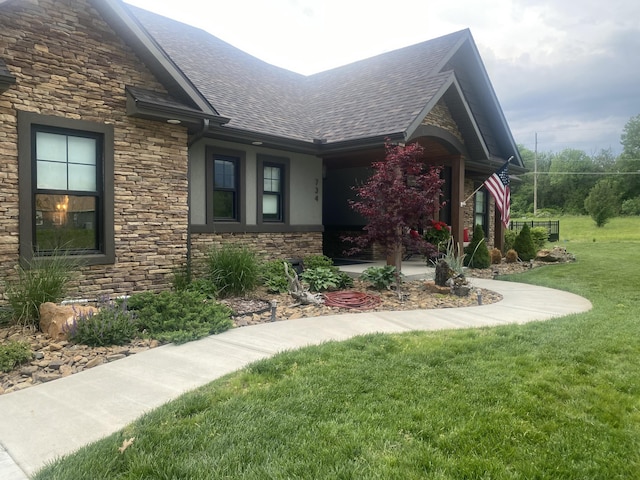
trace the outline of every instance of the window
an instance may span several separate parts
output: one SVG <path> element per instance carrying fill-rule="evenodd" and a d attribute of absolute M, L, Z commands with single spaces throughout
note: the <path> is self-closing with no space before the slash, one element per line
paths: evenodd
<path fill-rule="evenodd" d="M 486 190 L 482 189 L 477 191 L 475 195 L 474 212 L 474 225 L 480 225 L 482 226 L 486 236 L 488 236 L 488 199 Z"/>
<path fill-rule="evenodd" d="M 21 256 L 28 261 L 33 257 L 46 257 L 56 251 L 64 251 L 69 254 L 84 256 L 83 261 L 89 264 L 114 262 L 113 193 L 113 127 L 104 124 L 19 112 L 18 121 L 19 128 L 20 196 L 20 242 Z"/>
<path fill-rule="evenodd" d="M 213 160 L 214 164 L 213 187 L 213 205 L 212 205 L 214 220 L 238 220 L 238 170 L 239 158 L 220 155 L 216 155 Z"/>
<path fill-rule="evenodd" d="M 242 183 L 245 173 L 245 156 L 244 152 L 222 149 L 215 147 L 208 147 L 206 151 L 205 179 L 206 185 L 205 197 L 206 205 L 205 211 L 206 221 L 206 231 L 234 231 L 242 227 L 245 221 L 245 214 Z"/>
<path fill-rule="evenodd" d="M 262 155 L 258 155 L 259 180 L 258 203 L 258 210 L 261 223 L 273 223 L 277 222 L 284 223 L 287 221 L 287 212 L 286 181 L 289 163 L 289 159 Z"/>

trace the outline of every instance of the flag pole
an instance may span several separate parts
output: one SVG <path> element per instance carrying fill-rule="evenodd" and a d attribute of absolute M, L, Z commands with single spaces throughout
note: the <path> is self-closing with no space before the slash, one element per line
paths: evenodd
<path fill-rule="evenodd" d="M 466 202 L 470 199 L 485 185 L 486 181 L 486 179 L 482 184 L 469 195 L 465 200 L 460 203 L 461 208 L 462 207 L 466 206 Z M 515 156 L 511 156 L 507 161 L 506 163 L 509 163 L 514 157 Z"/>

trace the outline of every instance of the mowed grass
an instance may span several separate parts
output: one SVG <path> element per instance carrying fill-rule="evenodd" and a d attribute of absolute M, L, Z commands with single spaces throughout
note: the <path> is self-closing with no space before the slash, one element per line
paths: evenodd
<path fill-rule="evenodd" d="M 148 414 L 127 428 L 43 469 L 35 479 L 601 479 L 640 479 L 640 281 L 637 258 L 640 240 L 640 228 L 635 237 L 616 244 L 571 241 L 566 247 L 579 258 L 575 264 L 540 268 L 509 279 L 567 289 L 590 298 L 595 308 L 589 312 L 544 322 L 485 329 L 367 336 L 286 353 L 260 362 L 188 394 Z M 133 436 L 134 443 L 121 454 L 117 447 Z M 584 229 L 591 220 L 583 217 Z"/>

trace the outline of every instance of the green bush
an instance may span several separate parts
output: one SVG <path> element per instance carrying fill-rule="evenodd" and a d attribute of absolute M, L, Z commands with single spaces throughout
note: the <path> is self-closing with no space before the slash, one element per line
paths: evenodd
<path fill-rule="evenodd" d="M 80 314 L 69 329 L 68 334 L 70 340 L 75 343 L 96 347 L 102 346 L 121 345 L 129 342 L 139 334 L 138 325 L 134 313 L 128 310 L 125 301 L 117 303 L 110 300 L 104 300 L 98 305 L 99 309 L 97 313 Z"/>
<path fill-rule="evenodd" d="M 523 261 L 528 261 L 536 257 L 536 250 L 532 239 L 531 232 L 529 225 L 525 223 L 516 238 L 514 242 L 513 248 L 517 253 L 519 258 Z"/>
<path fill-rule="evenodd" d="M 272 293 L 287 293 L 289 289 L 289 282 L 286 276 L 284 266 L 285 262 L 287 263 L 290 275 L 293 275 L 293 267 L 290 262 L 283 260 L 274 260 L 263 263 L 260 267 L 260 274 L 259 274 L 261 283 L 265 285 L 268 291 Z"/>
<path fill-rule="evenodd" d="M 341 277 L 340 273 L 333 269 L 328 267 L 316 267 L 314 268 L 305 269 L 300 276 L 301 280 L 309 285 L 310 291 L 319 292 L 339 288 L 341 284 Z"/>
<path fill-rule="evenodd" d="M 303 267 L 305 270 L 310 269 L 321 267 L 335 268 L 332 259 L 324 255 L 310 255 L 303 258 Z"/>
<path fill-rule="evenodd" d="M 392 285 L 396 283 L 397 279 L 395 266 L 389 265 L 383 266 L 372 266 L 364 270 L 360 277 L 360 279 L 371 284 L 374 288 L 379 290 L 386 289 L 390 289 Z"/>
<path fill-rule="evenodd" d="M 9 372 L 17 366 L 30 360 L 32 357 L 30 346 L 27 342 L 9 341 L 9 342 L 0 346 L 0 372 Z"/>
<path fill-rule="evenodd" d="M 476 225 L 474 229 L 472 239 L 469 245 L 465 249 L 465 255 L 464 259 L 465 265 L 471 268 L 475 268 L 482 269 L 487 268 L 491 265 L 490 254 L 485 239 L 484 228 L 480 225 Z"/>
<path fill-rule="evenodd" d="M 248 248 L 226 245 L 221 248 L 212 248 L 209 252 L 207 259 L 208 276 L 216 290 L 218 296 L 225 297 L 239 295 L 243 295 L 253 290 L 257 285 L 259 281 L 259 263 L 254 252 Z"/>
<path fill-rule="evenodd" d="M 510 250 L 513 249 L 513 245 L 517 236 L 517 232 L 515 232 L 515 231 L 510 229 L 505 231 L 504 236 L 504 241 L 503 252 L 506 252 L 505 253 Z"/>
<path fill-rule="evenodd" d="M 167 342 L 182 343 L 225 331 L 232 327 L 231 310 L 225 306 L 212 300 L 202 293 L 186 290 L 177 292 L 163 292 L 159 293 L 147 292 L 132 295 L 127 301 L 128 308 L 136 313 L 139 328 L 150 337 Z"/>
<path fill-rule="evenodd" d="M 23 325 L 37 325 L 39 318 L 39 308 L 42 303 L 49 302 L 60 302 L 66 293 L 74 271 L 79 265 L 70 256 L 57 252 L 45 258 L 34 259 L 25 266 L 18 266 L 18 276 L 16 280 L 6 281 L 5 286 L 6 295 L 11 308 L 14 321 Z"/>
<path fill-rule="evenodd" d="M 535 227 L 531 229 L 531 236 L 534 247 L 536 252 L 544 248 L 547 243 L 549 234 L 547 228 L 543 227 Z"/>
<path fill-rule="evenodd" d="M 588 196 L 584 201 L 584 207 L 596 224 L 597 227 L 601 227 L 608 223 L 610 219 L 616 216 L 620 207 L 619 195 L 617 191 L 616 186 L 610 179 L 605 178 L 598 181 L 589 192 Z"/>
<path fill-rule="evenodd" d="M 640 215 L 640 196 L 634 198 L 623 201 L 621 208 L 621 214 L 627 216 Z"/>

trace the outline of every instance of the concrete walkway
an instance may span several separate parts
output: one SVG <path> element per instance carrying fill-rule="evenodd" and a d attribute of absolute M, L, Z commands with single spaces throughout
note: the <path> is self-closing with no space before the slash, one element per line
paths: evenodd
<path fill-rule="evenodd" d="M 182 345 L 166 345 L 48 383 L 0 396 L 0 480 L 21 480 L 34 473 L 46 463 L 123 428 L 144 413 L 165 403 L 185 392 L 239 369 L 256 360 L 269 357 L 279 352 L 333 340 L 344 340 L 362 334 L 377 332 L 395 333 L 416 330 L 433 330 L 488 326 L 537 321 L 589 310 L 592 306 L 586 299 L 570 293 L 517 283 L 478 279 L 470 279 L 475 287 L 486 288 L 502 294 L 503 300 L 495 304 L 460 308 L 347 314 L 278 322 L 234 329 L 218 335 Z M 416 263 L 402 266 L 408 278 L 429 277 L 433 273 Z M 340 268 L 356 273 L 368 266 L 354 265 Z"/>

